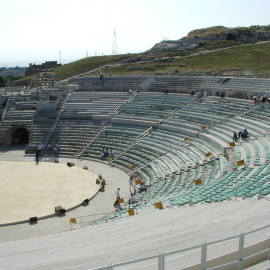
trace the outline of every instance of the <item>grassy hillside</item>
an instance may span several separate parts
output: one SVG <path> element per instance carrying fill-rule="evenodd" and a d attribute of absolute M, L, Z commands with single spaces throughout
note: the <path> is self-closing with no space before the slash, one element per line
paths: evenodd
<path fill-rule="evenodd" d="M 205 36 L 220 34 L 227 31 L 234 30 L 241 30 L 243 31 L 248 30 L 265 31 L 269 31 L 270 29 L 270 25 L 265 26 L 255 25 L 251 25 L 253 26 L 245 27 L 240 27 L 230 28 L 222 26 L 216 26 L 205 28 L 192 30 L 190 33 L 189 31 L 188 35 L 184 38 L 206 37 Z"/>
<path fill-rule="evenodd" d="M 221 74 L 226 73 L 229 71 L 234 70 L 234 75 L 243 75 L 247 73 L 252 73 L 261 76 L 270 76 L 270 43 L 263 43 L 265 44 L 243 45 L 228 49 L 222 49 L 211 53 L 182 58 L 181 57 L 175 58 L 166 58 L 151 62 L 131 64 L 126 64 L 121 66 L 103 69 L 104 74 L 120 75 L 135 74 L 163 73 L 190 72 L 196 71 L 209 73 L 218 72 Z"/>
<path fill-rule="evenodd" d="M 134 74 L 151 74 L 187 72 L 200 72 L 208 74 L 216 73 L 223 74 L 233 71 L 233 75 L 241 75 L 252 74 L 255 76 L 270 76 L 270 43 L 256 44 L 250 46 L 242 45 L 238 42 L 230 40 L 210 40 L 205 42 L 198 48 L 191 50 L 177 51 L 155 51 L 149 50 L 143 53 L 135 54 L 126 54 L 120 55 L 88 57 L 62 66 L 54 69 L 56 80 L 60 80 L 79 75 L 91 71 L 90 75 L 98 75 L 101 73 L 111 75 Z M 187 37 L 199 37 L 221 33 L 232 29 L 239 30 L 243 30 L 270 31 L 270 25 L 266 26 L 253 25 L 255 26 L 245 27 L 230 28 L 222 26 L 217 26 L 194 30 L 189 33 Z M 18 83 L 31 80 L 34 76 L 22 78 Z M 199 55 L 206 51 L 215 51 L 208 54 Z M 196 56 L 190 56 L 196 54 Z"/>
<path fill-rule="evenodd" d="M 57 80 L 63 79 L 76 75 L 89 71 L 89 70 L 97 68 L 104 65 L 108 65 L 113 63 L 116 62 L 122 61 L 128 58 L 132 55 L 128 54 L 123 55 L 99 56 L 85 58 L 68 64 L 66 64 L 60 67 L 55 68 L 54 71 Z"/>
<path fill-rule="evenodd" d="M 213 27 L 198 29 L 192 31 L 188 33 L 187 38 L 189 38 L 202 37 L 211 35 L 218 34 L 231 30 L 233 28 L 229 28 L 222 26 L 213 26 Z"/>

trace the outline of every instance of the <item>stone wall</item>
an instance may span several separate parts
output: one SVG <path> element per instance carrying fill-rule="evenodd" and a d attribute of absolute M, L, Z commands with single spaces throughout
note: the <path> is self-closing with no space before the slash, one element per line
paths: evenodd
<path fill-rule="evenodd" d="M 254 43 L 260 41 L 270 41 L 270 31 L 265 31 L 245 30 L 232 30 L 218 34 L 194 38 L 185 38 L 177 40 L 166 40 L 156 44 L 154 46 L 151 50 L 155 51 L 174 50 L 189 50 L 197 48 L 201 46 L 208 41 L 228 40 L 235 41 L 242 43 Z"/>

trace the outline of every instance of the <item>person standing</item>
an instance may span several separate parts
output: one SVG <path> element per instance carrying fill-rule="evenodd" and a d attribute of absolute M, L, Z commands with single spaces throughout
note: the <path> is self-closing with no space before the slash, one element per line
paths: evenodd
<path fill-rule="evenodd" d="M 120 211 L 123 210 L 123 209 L 120 204 L 117 198 L 115 202 L 114 201 L 114 206 L 116 210 L 116 211 Z"/>
<path fill-rule="evenodd" d="M 145 183 L 146 182 L 142 182 L 140 186 L 139 191 L 140 193 L 147 192 L 147 187 Z"/>
<path fill-rule="evenodd" d="M 236 131 L 234 131 L 233 136 L 233 141 L 236 142 L 237 142 L 238 138 Z"/>
<path fill-rule="evenodd" d="M 39 163 L 39 150 L 36 150 L 35 157 L 36 165 L 40 164 Z"/>
<path fill-rule="evenodd" d="M 243 139 L 247 139 L 249 135 L 247 129 L 245 128 L 242 134 Z"/>
<path fill-rule="evenodd" d="M 102 178 L 101 182 L 101 186 L 100 191 L 103 192 L 105 191 L 106 182 L 104 178 Z"/>
<path fill-rule="evenodd" d="M 242 131 L 239 131 L 238 134 L 238 139 L 240 139 L 241 138 L 242 140 Z"/>
<path fill-rule="evenodd" d="M 115 191 L 116 197 L 117 200 L 120 199 L 120 188 L 119 188 Z"/>
<path fill-rule="evenodd" d="M 132 189 L 130 188 L 133 188 L 133 192 L 135 195 L 136 191 L 136 190 L 133 177 L 131 176 L 129 179 L 130 191 L 132 194 Z"/>

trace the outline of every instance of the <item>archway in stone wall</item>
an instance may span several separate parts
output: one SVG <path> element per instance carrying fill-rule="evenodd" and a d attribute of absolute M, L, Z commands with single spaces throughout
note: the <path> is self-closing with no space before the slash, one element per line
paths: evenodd
<path fill-rule="evenodd" d="M 28 133 L 27 129 L 23 128 L 18 128 L 14 130 L 12 137 L 12 145 L 17 145 L 28 144 L 29 142 L 29 131 Z"/>

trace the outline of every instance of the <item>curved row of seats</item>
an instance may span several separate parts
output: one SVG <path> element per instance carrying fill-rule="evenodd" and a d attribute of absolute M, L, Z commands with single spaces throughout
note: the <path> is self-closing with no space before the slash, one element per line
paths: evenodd
<path fill-rule="evenodd" d="M 60 145 L 61 155 L 72 156 L 84 149 L 82 158 L 100 159 L 104 149 L 107 148 L 115 153 L 114 158 L 108 162 L 126 169 L 131 175 L 135 173 L 147 183 L 149 187 L 147 194 L 140 197 L 140 208 L 160 200 L 173 204 L 193 203 L 201 201 L 210 202 L 228 198 L 240 194 L 234 184 L 235 192 L 225 193 L 229 186 L 226 179 L 231 179 L 229 174 L 236 178 L 244 176 L 247 178 L 254 174 L 240 174 L 241 168 L 233 172 L 228 172 L 228 163 L 224 155 L 224 150 L 232 140 L 233 131 L 239 131 L 247 128 L 250 135 L 249 142 L 239 140 L 234 150 L 236 158 L 234 161 L 244 159 L 247 167 L 251 168 L 255 171 L 254 165 L 258 166 L 268 162 L 269 158 L 269 147 L 263 146 L 269 142 L 267 135 L 270 126 L 267 121 L 270 111 L 269 104 L 256 106 L 249 101 L 208 97 L 198 99 L 189 95 L 141 92 L 131 102 L 127 103 L 114 113 L 110 123 L 99 136 L 95 137 L 100 127 L 100 122 L 95 122 L 88 119 L 76 119 L 65 117 L 59 121 L 59 125 L 51 141 Z M 108 104 L 110 98 L 106 98 L 107 93 L 84 93 L 75 93 L 67 103 L 66 116 L 70 113 L 75 115 L 81 104 L 90 103 L 82 109 L 91 114 L 91 104 L 96 104 L 95 97 L 97 97 L 100 105 L 104 97 L 104 104 Z M 119 97 L 125 100 L 129 97 L 119 94 L 110 95 L 112 102 L 117 101 L 119 106 Z M 196 186 L 194 180 L 202 179 L 202 185 Z M 223 187 L 224 191 L 219 197 L 215 192 Z M 210 188 L 210 195 L 206 193 L 202 196 L 206 187 Z M 200 199 L 190 199 L 194 194 L 195 198 L 198 190 Z M 106 113 L 111 113 L 112 104 Z M 210 158 L 204 155 L 210 152 Z M 69 104 L 73 104 L 70 112 Z M 243 170 L 248 173 L 249 168 Z M 252 192 L 245 192 L 243 196 Z M 82 102 L 86 96 L 87 100 Z M 152 130 L 149 129 L 153 123 Z"/>
<path fill-rule="evenodd" d="M 104 76 L 102 81 L 97 77 L 82 77 L 72 78 L 70 82 L 80 85 L 81 88 L 86 90 L 105 91 L 126 91 L 127 88 L 138 89 L 144 91 L 164 91 L 164 89 L 174 92 L 185 91 L 189 90 L 198 91 L 201 89 L 206 89 L 216 91 L 229 91 L 232 93 L 236 91 L 243 91 L 250 92 L 248 91 L 268 92 L 270 87 L 270 80 L 262 78 L 226 78 L 222 77 L 182 76 L 168 76 L 160 75 L 162 76 L 142 75 L 130 75 L 126 76 Z"/>
<path fill-rule="evenodd" d="M 262 164 L 268 160 L 270 149 L 262 147 L 264 143 L 269 141 L 267 137 L 259 137 L 267 132 L 267 123 L 260 121 L 256 122 L 256 115 L 260 112 L 267 114 L 269 106 L 254 107 L 251 103 L 243 101 L 221 101 L 211 98 L 204 99 L 200 102 L 195 101 L 191 98 L 184 95 L 177 95 L 178 100 L 182 96 L 185 102 L 180 102 L 177 108 L 175 103 L 170 109 L 168 104 L 173 104 L 172 95 L 148 93 L 144 93 L 123 108 L 119 116 L 125 118 L 140 117 L 144 116 L 148 119 L 154 119 L 158 121 L 165 117 L 163 124 L 155 128 L 152 133 L 137 141 L 131 149 L 127 148 L 147 129 L 140 126 L 112 124 L 87 150 L 85 155 L 92 158 L 99 158 L 103 147 L 111 148 L 117 153 L 123 153 L 112 162 L 128 169 L 135 165 L 135 171 L 149 186 L 147 194 L 140 197 L 140 208 L 160 200 L 172 204 L 181 204 L 203 202 L 212 202 L 224 200 L 236 196 L 251 196 L 268 192 L 267 180 L 260 170 L 269 170 L 266 166 L 246 168 L 227 173 L 227 162 L 219 148 L 211 144 L 211 140 L 222 140 L 226 146 L 232 139 L 232 133 L 236 128 L 241 129 L 248 128 L 252 140 L 239 142 L 235 148 L 236 160 L 244 159 L 247 165 Z M 190 136 L 190 140 L 186 144 L 183 139 L 188 134 L 200 134 L 204 136 Z M 185 135 L 169 129 L 176 126 L 185 131 Z M 202 179 L 203 183 L 201 186 L 195 186 L 194 179 Z M 206 152 L 211 152 L 213 158 L 209 159 L 205 158 Z M 201 128 L 202 125 L 208 125 L 208 129 L 203 132 Z M 208 141 L 203 139 L 211 136 L 212 139 Z M 244 120 L 240 126 L 241 116 Z M 171 114 L 166 120 L 166 115 Z M 148 107 L 152 108 L 143 110 Z"/>

